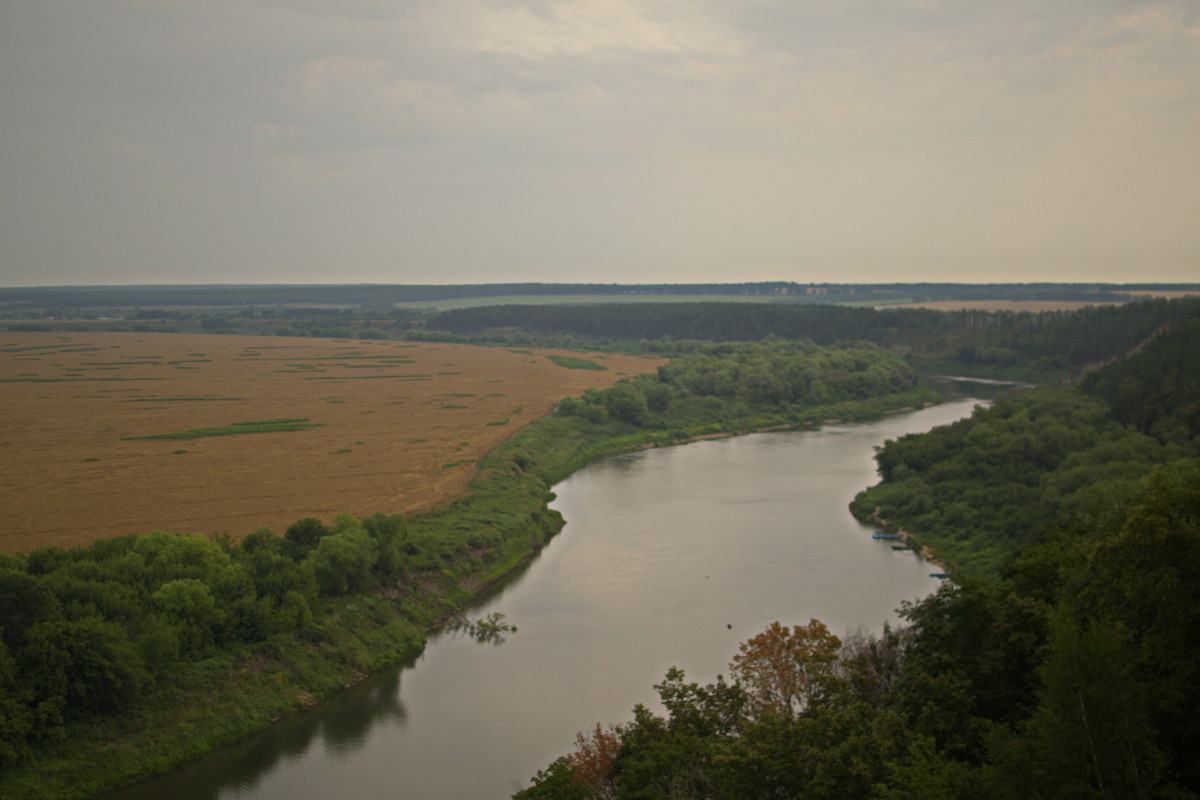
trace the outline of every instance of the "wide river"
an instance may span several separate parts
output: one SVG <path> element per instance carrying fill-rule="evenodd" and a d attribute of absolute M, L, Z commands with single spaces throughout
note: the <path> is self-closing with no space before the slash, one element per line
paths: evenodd
<path fill-rule="evenodd" d="M 672 665 L 703 684 L 725 671 L 739 644 L 776 620 L 790 625 L 818 618 L 837 634 L 859 626 L 878 631 L 904 601 L 917 599 L 936 589 L 935 566 L 877 539 L 851 517 L 846 506 L 857 492 L 877 481 L 873 450 L 886 440 L 968 416 L 977 400 L 960 396 L 942 405 L 866 424 L 831 425 L 814 432 L 763 433 L 640 452 L 596 462 L 557 485 L 555 503 L 568 525 L 530 565 L 468 614 L 473 617 L 499 611 L 519 629 L 498 646 L 477 643 L 463 634 L 435 634 L 416 663 L 376 675 L 315 708 L 289 717 L 250 741 L 221 751 L 167 776 L 110 795 L 115 800 L 327 800 L 502 800 L 527 785 L 532 775 L 572 748 L 576 731 L 627 720 L 636 702 L 658 709 L 654 686 Z"/>

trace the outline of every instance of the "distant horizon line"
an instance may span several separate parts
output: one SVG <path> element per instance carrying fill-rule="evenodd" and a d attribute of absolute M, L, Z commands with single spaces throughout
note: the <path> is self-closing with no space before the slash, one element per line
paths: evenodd
<path fill-rule="evenodd" d="M 465 287 L 474 286 L 517 287 L 528 286 L 551 287 L 627 288 L 632 287 L 761 286 L 836 287 L 1010 286 L 1051 287 L 1180 288 L 1200 289 L 1200 282 L 1145 281 L 1126 283 L 1102 281 L 947 281 L 876 282 L 864 281 L 815 281 L 765 280 L 755 281 L 633 282 L 629 283 L 601 282 L 514 281 L 508 282 L 487 281 L 427 283 L 391 283 L 374 281 L 358 282 L 193 283 L 141 283 L 0 285 L 0 290 L 136 289 L 293 288 L 347 287 Z"/>

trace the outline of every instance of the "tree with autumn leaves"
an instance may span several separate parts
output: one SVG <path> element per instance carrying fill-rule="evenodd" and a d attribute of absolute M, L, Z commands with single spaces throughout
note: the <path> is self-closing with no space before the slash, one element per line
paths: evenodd
<path fill-rule="evenodd" d="M 695 797 L 734 798 L 769 796 L 843 797 L 864 796 L 886 773 L 885 758 L 899 754 L 895 740 L 900 724 L 899 716 L 879 710 L 862 696 L 888 677 L 867 674 L 884 661 L 869 656 L 880 649 L 880 638 L 855 636 L 849 648 L 816 619 L 790 628 L 777 622 L 742 644 L 730 665 L 731 681 L 719 676 L 715 683 L 704 686 L 686 682 L 684 672 L 673 668 L 656 688 L 668 716 L 660 717 L 639 704 L 630 723 L 577 735 L 576 750 L 535 777 L 534 785 L 516 796 L 525 800 L 572 800 Z M 884 640 L 895 635 L 885 630 Z"/>

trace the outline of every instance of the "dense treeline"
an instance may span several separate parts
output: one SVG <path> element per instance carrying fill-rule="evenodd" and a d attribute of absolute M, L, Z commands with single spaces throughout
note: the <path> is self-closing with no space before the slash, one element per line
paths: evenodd
<path fill-rule="evenodd" d="M 997 581 L 948 581 L 935 595 L 903 609 L 908 628 L 837 638 L 816 620 L 789 628 L 776 624 L 744 643 L 730 665 L 729 677 L 701 687 L 673 668 L 657 688 L 666 715 L 637 706 L 629 723 L 579 736 L 575 750 L 540 772 L 521 800 L 587 800 L 591 798 L 879 798 L 887 800 L 1009 798 L 1185 798 L 1200 793 L 1200 767 L 1194 758 L 1200 743 L 1200 662 L 1195 657 L 1195 635 L 1200 622 L 1200 588 L 1192 578 L 1200 564 L 1200 473 L 1194 466 L 1159 470 L 1144 492 L 1101 529 L 1066 528 L 1022 553 Z"/>
<path fill-rule="evenodd" d="M 235 544 L 228 539 L 158 533 L 101 540 L 87 547 L 41 549 L 24 556 L 0 555 L 0 606 L 5 610 L 0 646 L 0 689 L 5 707 L 0 712 L 0 767 L 12 767 L 28 758 L 31 747 L 60 740 L 68 725 L 125 710 L 155 686 L 173 681 L 182 663 L 201 661 L 238 646 L 263 642 L 278 634 L 321 635 L 313 610 L 323 599 L 361 592 L 402 573 L 418 551 L 408 540 L 404 517 L 377 515 L 361 521 L 343 514 L 332 529 L 311 518 L 291 525 L 282 537 L 265 528 Z"/>
<path fill-rule="evenodd" d="M 968 299 L 1073 300 L 1097 302 L 1124 302 L 1132 291 L 1180 287 L 1176 286 L 1092 284 L 895 284 L 879 285 L 827 284 L 803 284 L 787 281 L 692 284 L 579 284 L 545 283 L 426 285 L 367 284 L 351 285 L 246 285 L 39 287 L 0 288 L 0 304 L 17 304 L 35 307 L 76 308 L 154 306 L 236 306 L 310 303 L 377 306 L 390 303 L 507 296 L 584 295 L 727 295 L 772 296 L 795 301 L 807 299 L 825 302 L 832 296 L 870 294 L 877 291 L 923 299 L 961 298 Z"/>
<path fill-rule="evenodd" d="M 1200 299 L 1142 301 L 1119 306 L 1096 306 L 1073 311 L 1036 312 L 936 311 L 925 309 L 878 309 L 822 305 L 793 306 L 732 303 L 667 303 L 600 305 L 582 307 L 509 305 L 449 310 L 431 317 L 426 327 L 462 336 L 481 336 L 492 330 L 520 330 L 533 335 L 564 335 L 640 343 L 657 350 L 674 353 L 680 347 L 676 340 L 759 341 L 769 337 L 810 341 L 819 345 L 864 341 L 908 354 L 972 365 L 1003 367 L 1024 364 L 1047 370 L 1060 370 L 1105 361 L 1134 348 L 1161 327 L 1196 314 Z"/>
<path fill-rule="evenodd" d="M 540 297 L 551 295 L 652 295 L 659 294 L 777 296 L 799 300 L 809 297 L 804 286 L 789 282 L 720 284 L 650 284 L 644 285 L 529 283 L 503 284 L 407 285 L 371 284 L 349 285 L 226 285 L 0 288 L 0 303 L 47 308 L 100 308 L 154 306 L 226 307 L 304 304 L 328 304 L 382 308 L 394 303 L 419 303 L 451 299 L 523 296 Z M 854 294 L 858 288 L 839 287 L 823 291 Z"/>
<path fill-rule="evenodd" d="M 1017 547 L 1030 542 L 1053 521 L 1128 500 L 1155 466 L 1196 457 L 1200 442 L 1200 315 L 1176 322 L 1137 353 L 1087 375 L 1081 390 L 1044 388 L 1011 393 L 971 417 L 924 435 L 907 436 L 887 443 L 877 455 L 882 483 L 858 496 L 851 508 L 862 520 L 877 517 L 909 530 L 918 542 L 936 549 L 955 567 L 982 574 L 990 572 Z"/>
<path fill-rule="evenodd" d="M 1200 661 L 1195 647 L 1200 635 L 1200 470 L 1193 412 L 1197 327 L 1185 320 L 1150 341 L 1141 352 L 1106 367 L 1085 384 L 1100 396 L 1120 399 L 1126 377 L 1145 386 L 1147 403 L 1138 416 L 1073 389 L 1018 392 L 952 426 L 889 443 L 878 454 L 883 483 L 856 501 L 859 514 L 880 510 L 986 575 L 978 578 L 959 570 L 931 597 L 903 608 L 905 628 L 839 639 L 816 621 L 791 627 L 775 625 L 745 643 L 730 665 L 730 679 L 700 687 L 673 668 L 658 688 L 665 716 L 637 706 L 631 722 L 578 736 L 576 749 L 539 774 L 519 798 L 882 798 L 1180 798 L 1200 796 Z"/>
<path fill-rule="evenodd" d="M 1168 327 L 1135 358 L 1088 373 L 1081 385 L 1083 391 L 1107 401 L 1114 418 L 1165 441 L 1190 441 L 1200 448 L 1200 319 L 1199 315 L 1177 321 Z"/>
<path fill-rule="evenodd" d="M 1178 442 L 1163 442 L 1109 418 L 1104 404 L 1073 389 L 1042 388 L 1011 393 L 971 417 L 920 436 L 909 436 L 887 443 L 878 455 L 882 483 L 856 497 L 851 509 L 861 520 L 879 519 L 908 531 L 916 544 L 930 547 L 950 566 L 976 574 L 993 574 L 1014 548 L 1030 543 L 1048 524 L 1066 515 L 1085 514 L 1103 499 L 1118 503 L 1140 490 L 1142 482 L 1155 466 L 1193 455 L 1196 450 Z"/>
<path fill-rule="evenodd" d="M 615 418 L 634 425 L 681 431 L 696 422 L 711 419 L 715 412 L 725 423 L 735 418 L 777 415 L 776 423 L 805 422 L 807 409 L 916 391 L 918 377 L 900 357 L 874 348 L 820 348 L 810 344 L 778 341 L 763 343 L 708 344 L 659 368 L 657 373 L 620 381 L 605 390 L 590 390 L 578 398 L 566 398 L 556 407 L 557 414 L 577 416 L 596 423 Z M 914 400 L 934 397 L 930 395 L 913 395 Z"/>

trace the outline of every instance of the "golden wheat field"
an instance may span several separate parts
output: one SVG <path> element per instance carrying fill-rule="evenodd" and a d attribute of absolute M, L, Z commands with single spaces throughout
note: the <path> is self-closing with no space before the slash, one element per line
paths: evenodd
<path fill-rule="evenodd" d="M 437 504 L 465 490 L 478 459 L 511 433 L 548 412 L 559 398 L 653 369 L 662 361 L 625 355 L 477 347 L 465 345 L 272 337 L 128 333 L 0 333 L 0 492 L 8 518 L 0 534 L 0 551 L 23 552 L 49 545 L 68 546 L 110 536 L 154 531 L 245 534 L 265 525 L 280 531 L 301 517 L 329 520 L 338 513 L 410 512 Z M 547 356 L 574 355 L 604 366 L 605 370 L 563 368 Z M 137 438 L 189 432 L 196 438 Z"/>

